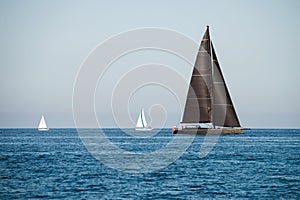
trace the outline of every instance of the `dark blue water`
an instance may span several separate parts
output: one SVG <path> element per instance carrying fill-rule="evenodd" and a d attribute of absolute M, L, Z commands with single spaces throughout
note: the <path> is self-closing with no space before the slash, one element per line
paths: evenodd
<path fill-rule="evenodd" d="M 133 174 L 115 170 L 107 167 L 96 159 L 86 150 L 75 129 L 53 129 L 47 132 L 39 132 L 34 129 L 0 129 L 0 199 L 32 198 L 55 199 L 59 198 L 82 199 L 195 199 L 210 198 L 243 199 L 253 198 L 258 199 L 300 199 L 300 130 L 259 129 L 246 131 L 245 135 L 227 135 L 221 136 L 212 151 L 205 158 L 199 158 L 199 150 L 203 142 L 204 136 L 197 136 L 186 152 L 177 160 L 165 168 L 155 172 L 140 174 Z M 110 129 L 105 131 L 117 145 L 128 150 L 145 152 L 164 147 L 173 136 L 168 129 L 161 131 L 156 139 L 142 138 L 143 142 L 139 146 L 138 139 L 133 139 L 129 136 L 125 136 L 117 129 Z M 150 145 L 146 145 L 148 140 Z"/>

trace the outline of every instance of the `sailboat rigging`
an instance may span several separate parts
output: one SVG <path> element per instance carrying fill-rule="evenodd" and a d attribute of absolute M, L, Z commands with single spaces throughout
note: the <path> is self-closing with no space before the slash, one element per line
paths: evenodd
<path fill-rule="evenodd" d="M 208 25 L 206 31 L 202 39 L 201 44 L 196 59 L 191 78 L 190 85 L 187 95 L 183 117 L 179 128 L 173 126 L 172 133 L 195 133 L 199 134 L 214 133 L 221 133 L 225 134 L 236 133 L 243 134 L 244 130 L 241 126 L 233 104 L 219 64 L 213 44 L 210 37 L 209 28 Z"/>

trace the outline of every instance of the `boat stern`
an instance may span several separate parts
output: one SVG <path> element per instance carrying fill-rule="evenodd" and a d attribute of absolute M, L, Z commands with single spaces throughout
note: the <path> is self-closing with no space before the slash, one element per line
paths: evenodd
<path fill-rule="evenodd" d="M 178 130 L 178 129 L 175 125 L 172 129 L 172 134 L 177 134 Z"/>

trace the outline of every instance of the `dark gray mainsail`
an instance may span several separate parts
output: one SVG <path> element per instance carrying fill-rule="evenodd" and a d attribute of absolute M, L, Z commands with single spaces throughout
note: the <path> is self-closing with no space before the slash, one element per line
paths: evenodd
<path fill-rule="evenodd" d="M 211 42 L 208 25 L 206 31 L 202 39 L 200 47 L 197 56 L 193 71 L 187 96 L 183 118 L 181 123 L 211 123 L 215 126 L 232 127 L 240 127 L 240 124 L 228 91 L 220 66 L 217 59 L 216 54 Z"/>
<path fill-rule="evenodd" d="M 212 86 L 212 72 L 211 61 L 210 40 L 209 31 L 207 27 L 207 29 L 202 40 L 197 56 L 190 83 L 190 86 L 188 91 L 184 114 L 182 119 L 182 123 L 206 123 L 211 122 L 211 98 L 210 93 Z"/>

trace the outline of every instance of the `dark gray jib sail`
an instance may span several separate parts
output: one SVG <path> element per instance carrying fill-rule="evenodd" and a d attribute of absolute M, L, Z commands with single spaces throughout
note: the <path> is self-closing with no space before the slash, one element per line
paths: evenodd
<path fill-rule="evenodd" d="M 230 127 L 241 127 L 231 99 L 218 61 L 209 34 L 209 26 L 204 35 L 198 52 L 189 87 L 182 123 L 211 123 L 215 126 Z"/>

